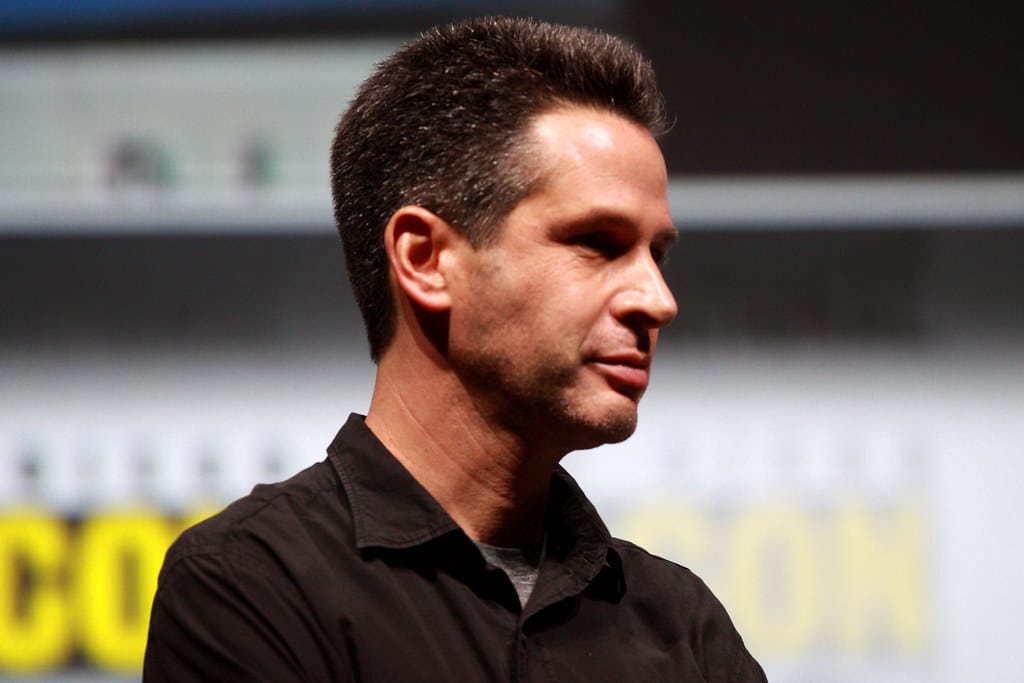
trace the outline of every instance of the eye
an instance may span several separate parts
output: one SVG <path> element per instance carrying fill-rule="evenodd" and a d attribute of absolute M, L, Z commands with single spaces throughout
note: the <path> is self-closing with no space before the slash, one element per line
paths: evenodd
<path fill-rule="evenodd" d="M 668 264 L 671 251 L 678 239 L 678 233 L 674 231 L 664 233 L 652 241 L 650 249 L 651 257 L 660 268 L 664 268 Z"/>
<path fill-rule="evenodd" d="M 606 258 L 615 258 L 623 253 L 626 249 L 625 245 L 618 239 L 610 233 L 602 231 L 583 233 L 573 238 L 572 242 L 590 251 L 592 251 Z"/>
<path fill-rule="evenodd" d="M 666 247 L 656 246 L 652 246 L 651 251 L 651 255 L 656 264 L 661 268 L 664 268 L 669 262 L 670 249 Z"/>

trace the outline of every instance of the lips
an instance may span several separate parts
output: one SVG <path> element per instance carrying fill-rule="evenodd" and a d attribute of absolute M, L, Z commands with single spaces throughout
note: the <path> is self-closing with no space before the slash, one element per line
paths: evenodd
<path fill-rule="evenodd" d="M 650 357 L 644 354 L 636 353 L 615 354 L 594 359 L 592 363 L 615 389 L 632 396 L 639 396 L 647 387 L 649 380 Z"/>

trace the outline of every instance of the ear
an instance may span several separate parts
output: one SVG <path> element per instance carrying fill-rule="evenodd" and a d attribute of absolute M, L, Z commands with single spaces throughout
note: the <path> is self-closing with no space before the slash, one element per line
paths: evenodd
<path fill-rule="evenodd" d="M 391 217 L 385 229 L 384 237 L 386 250 L 397 287 L 422 309 L 435 312 L 447 310 L 450 304 L 447 278 L 444 268 L 445 260 L 445 250 L 449 249 L 457 235 L 446 221 L 432 212 L 419 206 L 406 206 L 397 210 Z"/>

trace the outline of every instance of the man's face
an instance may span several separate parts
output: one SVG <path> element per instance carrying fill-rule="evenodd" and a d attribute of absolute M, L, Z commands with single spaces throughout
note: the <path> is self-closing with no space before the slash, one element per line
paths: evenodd
<path fill-rule="evenodd" d="M 532 442 L 564 451 L 624 440 L 635 430 L 638 401 L 646 388 L 659 329 L 675 317 L 677 306 L 658 265 L 677 237 L 668 206 L 666 167 L 656 142 L 644 128 L 612 113 L 577 107 L 562 107 L 536 117 L 533 123 L 529 161 L 539 164 L 543 182 L 508 214 L 495 241 L 473 252 L 451 310 L 449 348 L 453 367 L 463 377 L 484 417 L 500 422 Z"/>

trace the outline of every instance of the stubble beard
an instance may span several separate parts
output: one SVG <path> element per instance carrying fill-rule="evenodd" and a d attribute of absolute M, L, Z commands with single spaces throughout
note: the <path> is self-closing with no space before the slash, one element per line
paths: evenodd
<path fill-rule="evenodd" d="M 632 435 L 637 425 L 636 400 L 623 396 L 623 400 L 633 401 L 632 409 L 605 406 L 601 396 L 588 396 L 579 376 L 587 370 L 582 359 L 568 360 L 553 356 L 527 367 L 512 367 L 508 359 L 483 352 L 464 367 L 464 378 L 476 396 L 478 407 L 490 420 L 524 439 L 550 446 L 562 443 L 564 452 L 593 448 L 603 444 L 620 442 Z"/>

